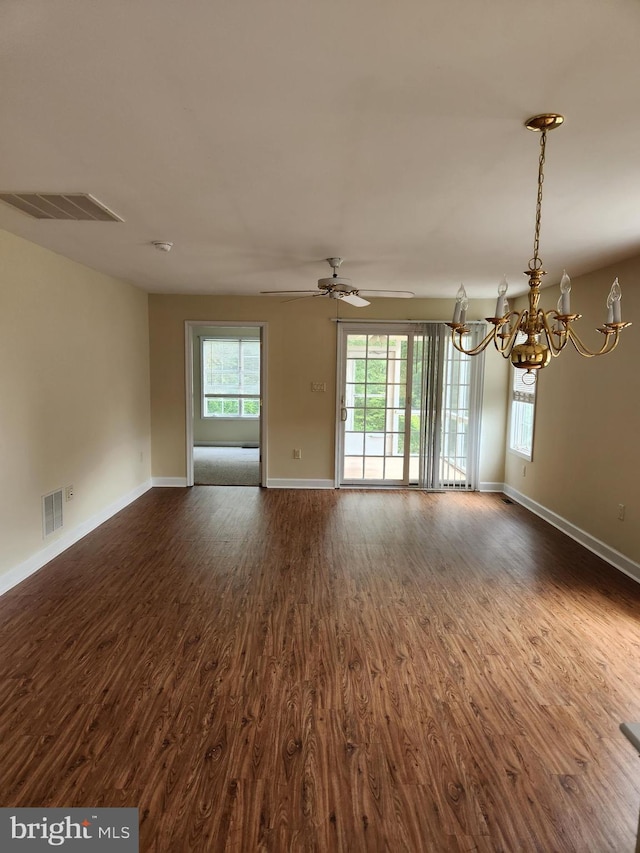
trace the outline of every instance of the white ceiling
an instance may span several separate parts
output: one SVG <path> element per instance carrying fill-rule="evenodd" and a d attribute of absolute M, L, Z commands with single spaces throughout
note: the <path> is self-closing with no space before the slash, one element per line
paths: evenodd
<path fill-rule="evenodd" d="M 124 223 L 38 221 L 0 204 L 0 227 L 76 260 L 154 292 L 253 294 L 262 290 L 314 288 L 318 277 L 331 274 L 324 257 L 345 256 L 341 273 L 363 288 L 406 289 L 420 296 L 453 296 L 462 280 L 471 296 L 493 295 L 503 272 L 509 276 L 512 291 L 527 289 L 523 272 L 532 252 L 539 136 L 524 129 L 523 120 L 536 113 L 556 110 L 566 116 L 565 124 L 548 138 L 541 246 L 549 283 L 558 281 L 564 266 L 572 276 L 640 252 L 640 113 L 636 102 L 640 75 L 640 2 L 636 0 L 430 0 L 80 0 L 4 0 L 0 6 L 0 191 L 89 192 L 125 219 Z M 164 255 L 150 247 L 151 240 L 173 241 L 173 252 Z"/>

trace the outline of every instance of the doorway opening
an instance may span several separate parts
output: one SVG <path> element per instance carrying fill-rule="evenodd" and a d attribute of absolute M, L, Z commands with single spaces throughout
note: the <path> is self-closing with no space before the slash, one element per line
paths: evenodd
<path fill-rule="evenodd" d="M 264 416 L 265 324 L 210 323 L 186 321 L 187 404 L 187 485 L 218 485 L 261 486 L 265 480 L 265 446 L 266 434 Z"/>

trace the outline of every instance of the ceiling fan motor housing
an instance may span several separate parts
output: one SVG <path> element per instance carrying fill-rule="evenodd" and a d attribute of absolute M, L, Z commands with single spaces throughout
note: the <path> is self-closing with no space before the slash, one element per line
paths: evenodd
<path fill-rule="evenodd" d="M 354 288 L 351 284 L 351 280 L 346 278 L 335 276 L 324 278 L 318 280 L 318 288 L 322 290 L 333 290 L 350 293 Z"/>

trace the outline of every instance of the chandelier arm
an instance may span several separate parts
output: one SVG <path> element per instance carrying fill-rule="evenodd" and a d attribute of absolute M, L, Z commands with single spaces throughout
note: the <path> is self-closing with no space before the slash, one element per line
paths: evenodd
<path fill-rule="evenodd" d="M 558 334 L 551 326 L 549 322 L 549 318 L 557 319 L 560 316 L 556 310 L 552 310 L 547 312 L 539 311 L 538 314 L 552 357 L 557 357 L 565 348 L 569 340 L 568 329 L 571 327 L 565 326 Z"/>
<path fill-rule="evenodd" d="M 616 328 L 603 332 L 604 338 L 602 345 L 598 351 L 589 350 L 574 330 L 569 326 L 567 329 L 567 336 L 578 353 L 583 357 L 590 358 L 595 357 L 612 352 L 616 347 L 618 343 L 620 335 L 620 329 Z"/>
<path fill-rule="evenodd" d="M 451 339 L 454 348 L 460 352 L 471 356 L 476 355 L 485 350 L 495 337 L 496 331 L 495 327 L 486 335 L 480 343 L 471 349 L 467 349 L 462 346 L 462 333 L 465 328 L 462 324 L 447 324 L 452 328 Z M 458 339 L 456 342 L 456 335 Z"/>
<path fill-rule="evenodd" d="M 499 345 L 497 339 L 499 337 L 496 333 L 495 341 L 495 345 L 498 352 L 507 358 L 512 350 L 517 335 L 520 330 L 523 323 L 526 324 L 528 313 L 527 308 L 517 313 L 509 312 L 506 316 L 509 320 L 509 334 Z M 511 327 L 510 322 L 512 317 L 515 317 L 515 324 Z"/>
<path fill-rule="evenodd" d="M 501 337 L 496 328 L 493 335 L 493 341 L 496 351 L 505 357 L 508 357 L 509 350 L 508 343 L 508 339 L 505 343 L 505 339 Z"/>
<path fill-rule="evenodd" d="M 465 328 L 462 324 L 446 323 L 452 329 L 451 340 L 455 349 L 462 353 L 472 356 L 476 355 L 483 351 L 493 342 L 496 349 L 504 358 L 509 358 L 512 349 L 517 335 L 521 330 L 522 324 L 526 322 L 529 313 L 526 308 L 517 313 L 511 312 L 505 316 L 508 318 L 515 317 L 515 322 L 506 338 L 499 342 L 500 336 L 497 329 L 503 328 L 505 324 L 494 326 L 487 334 L 479 344 L 472 348 L 468 349 L 462 346 L 462 335 Z"/>

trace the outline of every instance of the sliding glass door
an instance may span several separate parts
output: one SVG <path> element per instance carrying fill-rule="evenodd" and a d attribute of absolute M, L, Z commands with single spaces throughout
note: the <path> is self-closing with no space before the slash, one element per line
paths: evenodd
<path fill-rule="evenodd" d="M 394 484 L 405 484 L 411 476 L 411 456 L 406 452 L 410 414 L 411 379 L 408 375 L 411 342 L 410 335 L 381 333 L 371 334 L 350 333 L 346 335 L 345 377 L 342 410 L 344 444 L 343 449 L 343 482 L 367 481 Z"/>
<path fill-rule="evenodd" d="M 338 442 L 338 478 L 342 485 L 413 486 L 425 488 L 443 488 L 453 485 L 466 488 L 476 488 L 477 453 L 478 417 L 477 395 L 478 373 L 469 359 L 452 348 L 441 324 L 369 324 L 361 326 L 341 324 L 339 337 L 340 391 Z"/>

